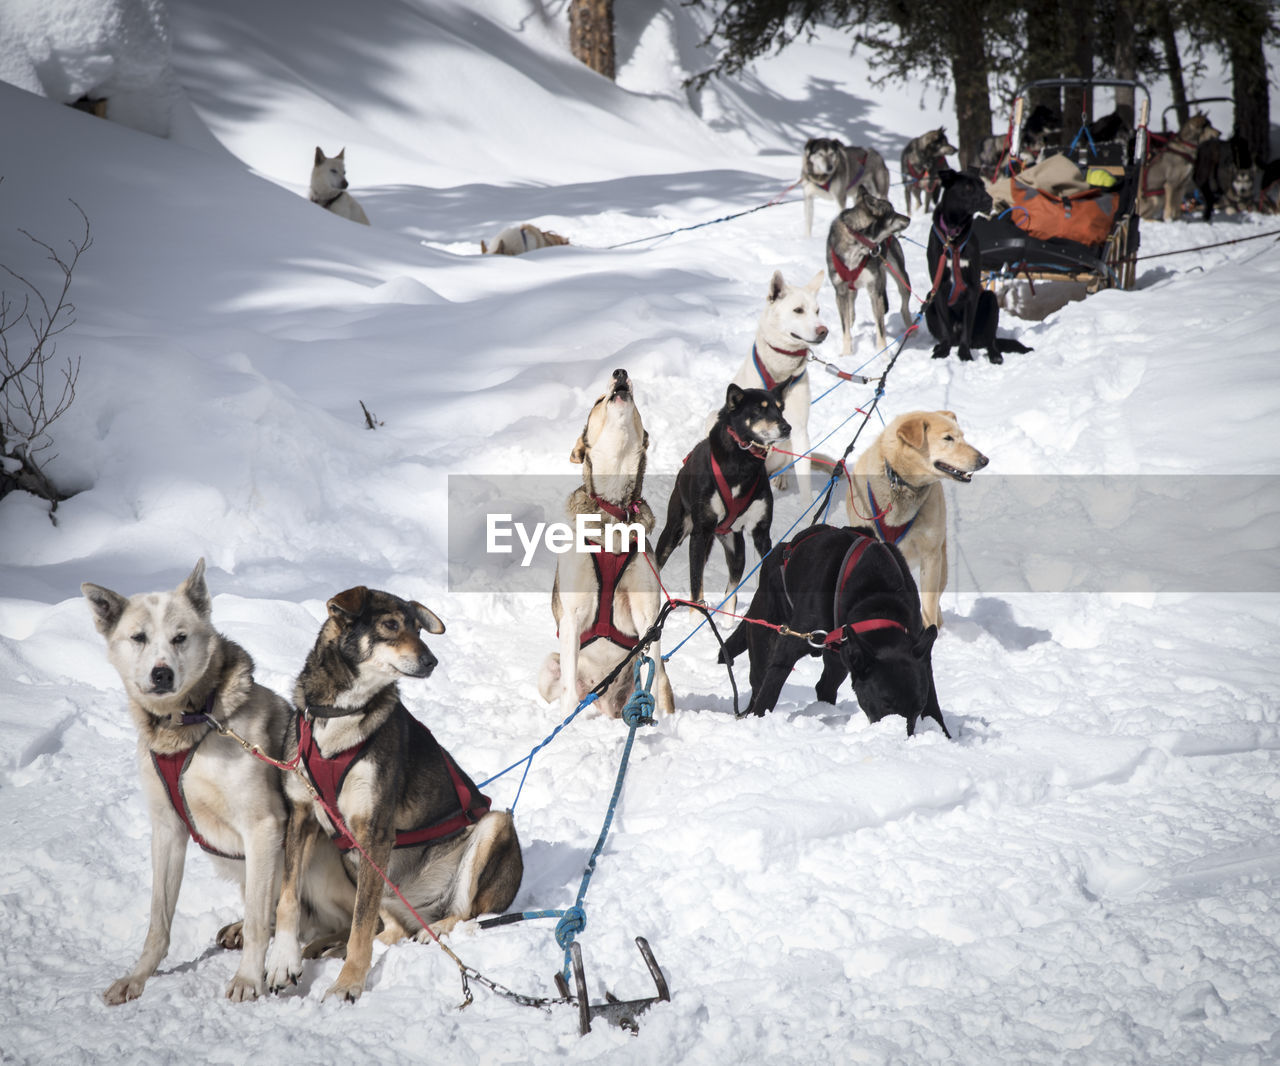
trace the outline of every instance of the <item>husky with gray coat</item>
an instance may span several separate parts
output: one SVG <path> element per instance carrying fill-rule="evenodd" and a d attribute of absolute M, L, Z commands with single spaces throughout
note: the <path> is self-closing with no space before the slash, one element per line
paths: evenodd
<path fill-rule="evenodd" d="M 240 885 L 245 904 L 245 919 L 219 932 L 222 947 L 243 947 L 241 962 L 225 993 L 232 1001 L 252 1000 L 264 991 L 264 964 L 278 889 L 285 810 L 280 771 L 214 730 L 206 715 L 278 759 L 293 712 L 285 700 L 254 681 L 252 659 L 241 647 L 221 636 L 211 625 L 211 606 L 202 558 L 177 590 L 126 597 L 91 582 L 81 585 L 98 630 L 107 640 L 109 660 L 121 676 L 138 736 L 138 767 L 151 822 L 152 887 L 149 925 L 141 955 L 131 973 L 112 983 L 103 996 L 113 1006 L 138 997 L 168 950 L 189 837 L 209 852 L 217 872 Z M 352 895 L 335 850 L 326 842 L 311 854 L 303 889 L 316 934 L 331 933 L 349 919 Z"/>
<path fill-rule="evenodd" d="M 364 225 L 370 225 L 369 221 L 360 205 L 348 191 L 348 183 L 345 171 L 345 147 L 334 157 L 325 156 L 322 149 L 317 145 L 310 183 L 310 200 L 339 216 Z"/>
<path fill-rule="evenodd" d="M 887 309 L 886 276 L 891 274 L 897 286 L 904 329 L 910 326 L 909 300 L 910 289 L 902 246 L 895 235 L 907 227 L 910 219 L 896 212 L 888 200 L 860 190 L 854 206 L 841 212 L 830 226 L 827 243 L 827 268 L 836 296 L 842 331 L 842 355 L 851 354 L 851 333 L 855 318 L 855 296 L 860 290 L 869 296 L 876 333 L 877 352 L 887 345 L 884 322 Z"/>
<path fill-rule="evenodd" d="M 276 917 L 276 934 L 268 960 L 268 986 L 275 992 L 298 982 L 301 975 L 299 877 L 315 847 L 336 845 L 356 886 L 344 965 L 326 995 L 353 1001 L 361 997 L 372 959 L 372 943 L 381 917 L 381 939 L 391 944 L 407 934 L 422 942 L 484 912 L 505 910 L 517 893 L 524 868 L 511 813 L 491 811 L 489 802 L 426 728 L 400 703 L 398 679 L 429 676 L 438 662 L 418 633 L 443 634 L 444 623 L 422 604 L 359 585 L 329 599 L 328 616 L 297 680 L 294 696 L 297 713 L 285 742 L 288 759 L 297 758 L 301 773 L 285 778 L 289 810 L 283 882 Z M 385 883 L 379 869 L 398 887 L 408 906 Z"/>
<path fill-rule="evenodd" d="M 805 212 L 805 237 L 812 236 L 813 200 L 819 194 L 833 199 L 842 211 L 845 207 L 848 196 L 861 186 L 881 197 L 887 197 L 889 188 L 888 170 L 882 156 L 872 148 L 846 146 L 835 138 L 811 138 L 806 142 L 802 155 L 801 181 L 803 189 Z"/>

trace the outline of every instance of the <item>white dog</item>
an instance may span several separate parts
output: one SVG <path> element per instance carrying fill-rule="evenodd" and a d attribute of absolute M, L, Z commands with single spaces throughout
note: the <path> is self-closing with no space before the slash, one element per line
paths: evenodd
<path fill-rule="evenodd" d="M 783 416 L 792 429 L 790 439 L 778 442 L 779 449 L 804 454 L 809 448 L 808 422 L 810 403 L 810 390 L 806 366 L 811 347 L 825 341 L 829 331 L 820 321 L 818 294 L 826 277 L 821 270 L 804 286 L 788 285 L 780 271 L 775 271 L 770 281 L 765 308 L 760 317 L 751 354 L 744 361 L 731 382 L 743 388 L 782 389 Z M 802 496 L 808 493 L 810 463 L 808 459 L 799 459 L 794 467 L 797 486 Z M 794 460 L 794 456 L 771 451 L 766 466 L 771 475 Z M 785 473 L 774 480 L 779 491 L 788 487 Z M 708 433 L 715 419 L 714 413 L 704 428 Z"/>
<path fill-rule="evenodd" d="M 338 216 L 369 226 L 369 221 L 360 205 L 348 191 L 348 183 L 345 173 L 344 147 L 335 157 L 326 157 L 321 148 L 317 145 L 310 184 L 310 199 Z"/>
<path fill-rule="evenodd" d="M 607 535 L 609 525 L 640 525 L 646 534 L 653 530 L 654 517 L 642 494 L 648 437 L 635 404 L 632 386 L 625 370 L 615 370 L 609 390 L 596 401 L 569 459 L 583 466 L 583 485 L 570 496 L 567 507 L 570 516 L 594 515 L 606 532 L 599 552 L 570 551 L 560 555 L 552 595 L 552 612 L 558 626 L 560 652 L 549 655 L 540 672 L 538 683 L 541 696 L 550 703 L 558 697 L 565 716 L 617 666 L 658 617 L 662 601 L 661 586 L 643 534 L 625 546 Z M 633 672 L 628 666 L 600 699 L 601 707 L 617 718 L 633 689 Z M 647 652 L 655 663 L 654 692 L 659 712 L 671 713 L 674 708 L 672 692 L 656 641 Z"/>

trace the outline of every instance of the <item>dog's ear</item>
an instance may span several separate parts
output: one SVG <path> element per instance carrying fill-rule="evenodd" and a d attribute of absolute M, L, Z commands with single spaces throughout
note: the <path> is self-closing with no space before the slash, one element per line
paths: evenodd
<path fill-rule="evenodd" d="M 92 607 L 96 629 L 105 637 L 109 637 L 119 620 L 127 604 L 126 598 L 115 592 L 98 585 L 86 582 L 81 585 L 82 592 Z"/>
<path fill-rule="evenodd" d="M 571 451 L 569 459 L 571 463 L 581 465 L 585 460 L 587 453 L 587 447 L 585 439 L 585 429 L 583 434 L 579 437 Z"/>
<path fill-rule="evenodd" d="M 736 409 L 741 402 L 744 393 L 741 387 L 731 382 L 727 388 L 725 402 L 726 407 L 731 411 Z"/>
<path fill-rule="evenodd" d="M 314 165 L 319 165 L 324 161 L 325 157 L 321 147 L 317 145 L 315 152 Z"/>
<path fill-rule="evenodd" d="M 482 254 L 487 254 L 488 251 L 486 243 L 483 239 L 480 244 L 482 250 Z"/>
<path fill-rule="evenodd" d="M 328 601 L 327 607 L 330 618 L 341 625 L 353 618 L 357 617 L 363 612 L 368 596 L 368 589 L 364 586 L 357 586 L 337 594 Z"/>
<path fill-rule="evenodd" d="M 202 618 L 208 619 L 211 614 L 211 601 L 205 579 L 205 559 L 200 558 L 190 574 L 179 587 L 177 591 L 184 595 Z"/>
<path fill-rule="evenodd" d="M 923 632 L 912 647 L 912 655 L 917 659 L 923 659 L 927 657 L 938 635 L 938 625 L 930 625 Z"/>
<path fill-rule="evenodd" d="M 962 175 L 958 172 L 949 168 L 943 168 L 938 171 L 938 176 L 944 190 L 949 189 Z"/>
<path fill-rule="evenodd" d="M 958 419 L 955 412 L 947 410 L 939 410 L 938 413 L 945 416 L 958 423 Z"/>
<path fill-rule="evenodd" d="M 783 294 L 786 288 L 786 283 L 780 270 L 776 270 L 772 276 L 770 282 L 768 294 L 768 302 L 776 302 Z"/>
<path fill-rule="evenodd" d="M 416 601 L 412 601 L 410 605 L 415 610 L 421 626 L 430 634 L 439 635 L 445 632 L 444 623 L 429 609 Z"/>
<path fill-rule="evenodd" d="M 809 282 L 804 286 L 805 290 L 814 293 L 818 293 L 826 279 L 826 274 L 824 270 L 819 270 Z"/>
<path fill-rule="evenodd" d="M 337 154 L 335 158 L 340 159 L 344 159 L 345 153 L 345 145 Z"/>
<path fill-rule="evenodd" d="M 852 678 L 856 680 L 860 680 L 865 677 L 874 661 L 874 652 L 870 647 L 858 634 L 850 632 L 841 649 L 845 664 Z"/>
<path fill-rule="evenodd" d="M 925 442 L 925 419 L 921 414 L 905 419 L 899 426 L 897 432 L 898 439 L 912 448 L 919 450 L 923 449 Z"/>

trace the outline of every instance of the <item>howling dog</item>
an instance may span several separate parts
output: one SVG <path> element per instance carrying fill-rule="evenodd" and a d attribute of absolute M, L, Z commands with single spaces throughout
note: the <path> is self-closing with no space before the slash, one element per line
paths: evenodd
<path fill-rule="evenodd" d="M 345 147 L 334 157 L 325 156 L 322 149 L 317 145 L 310 183 L 310 200 L 339 216 L 364 225 L 370 225 L 369 221 L 360 205 L 348 191 L 348 183 L 345 172 Z"/>
<path fill-rule="evenodd" d="M 691 600 L 703 603 L 703 574 L 713 538 L 719 542 L 725 554 L 729 572 L 728 593 L 740 583 L 745 563 L 745 531 L 750 531 L 756 550 L 762 558 L 769 552 L 773 500 L 765 459 L 770 447 L 792 432 L 784 417 L 780 390 L 742 389 L 733 382 L 728 387 L 725 401 L 707 437 L 695 446 L 679 472 L 669 500 L 666 519 L 657 547 L 658 566 L 664 566 L 682 540 L 689 538 Z M 733 612 L 736 596 L 726 601 L 728 611 Z"/>
<path fill-rule="evenodd" d="M 399 700 L 400 677 L 427 678 L 438 662 L 418 633 L 443 634 L 444 623 L 422 604 L 358 585 L 328 600 L 328 616 L 296 682 L 294 697 L 296 709 L 286 747 L 308 780 L 292 772 L 285 777 L 289 811 L 284 850 L 284 872 L 266 981 L 274 993 L 298 982 L 301 974 L 299 876 L 315 846 L 329 846 L 326 834 L 341 853 L 356 891 L 343 968 L 325 995 L 353 1001 L 361 997 L 372 958 L 372 942 L 382 917 L 381 939 L 391 944 L 407 934 L 422 942 L 482 913 L 505 910 L 517 894 L 523 873 L 521 850 L 510 813 L 491 811 L 490 802 L 431 733 Z M 379 868 L 429 927 L 425 928 L 384 881 Z"/>
<path fill-rule="evenodd" d="M 956 153 L 958 149 L 949 143 L 943 126 L 910 140 L 901 154 L 901 171 L 903 179 L 907 214 L 912 215 L 916 207 L 928 208 L 936 205 L 941 186 L 938 176 L 938 170 L 948 167 L 946 156 Z"/>
<path fill-rule="evenodd" d="M 961 483 L 970 483 L 973 473 L 987 466 L 989 459 L 966 441 L 953 411 L 914 411 L 893 419 L 854 463 L 853 491 L 845 500 L 850 526 L 872 526 L 878 538 L 899 548 L 909 564 L 920 572 L 919 593 L 925 626 L 940 626 L 942 622 L 939 601 L 947 582 L 946 503 L 941 483 L 946 479 Z"/>
<path fill-rule="evenodd" d="M 559 651 L 548 656 L 539 674 L 538 689 L 548 703 L 558 699 L 566 716 L 620 663 L 657 619 L 662 603 L 661 586 L 645 542 L 654 525 L 654 515 L 642 495 L 648 437 L 636 406 L 632 383 L 624 369 L 614 370 L 610 387 L 592 406 L 584 428 L 571 453 L 570 462 L 582 465 L 583 484 L 571 494 L 566 505 L 570 516 L 595 515 L 604 534 L 590 540 L 600 551 L 583 553 L 575 551 L 560 554 L 552 594 L 552 612 L 558 627 Z M 609 716 L 619 717 L 633 689 L 631 669 L 624 669 L 598 702 Z M 655 665 L 657 709 L 670 714 L 674 708 L 672 692 L 656 641 L 649 651 Z M 622 541 L 610 531 L 631 525 L 640 526 Z"/>
<path fill-rule="evenodd" d="M 841 212 L 830 226 L 827 243 L 827 267 L 836 296 L 842 331 L 842 354 L 851 354 L 851 332 L 855 319 L 855 295 L 860 290 L 869 296 L 876 333 L 877 352 L 887 345 L 884 323 L 887 308 L 886 273 L 893 276 L 899 292 L 901 313 L 904 329 L 911 325 L 909 306 L 910 287 L 902 247 L 895 234 L 905 229 L 910 222 L 907 217 L 894 211 L 890 202 L 860 189 L 854 206 Z"/>
<path fill-rule="evenodd" d="M 819 194 L 833 199 L 841 210 L 845 208 L 848 195 L 862 186 L 880 197 L 887 197 L 889 186 L 888 170 L 881 155 L 873 149 L 848 146 L 833 138 L 811 138 L 806 142 L 802 154 L 801 182 L 803 189 L 805 213 L 805 237 L 812 236 L 813 199 Z"/>
<path fill-rule="evenodd" d="M 878 542 L 867 530 L 818 525 L 809 527 L 771 554 L 762 567 L 759 585 L 745 618 L 726 641 L 719 660 L 731 660 L 746 649 L 750 654 L 751 699 L 747 713 L 762 716 L 775 707 L 782 688 L 797 662 L 805 656 L 822 656 L 823 671 L 815 690 L 818 699 L 834 705 L 842 679 L 849 676 L 860 707 L 873 723 L 892 713 L 905 716 L 908 736 L 913 735 L 919 718 L 933 718 L 950 739 L 940 710 L 932 673 L 931 652 L 938 629 L 921 625 L 919 596 L 902 554 L 892 545 Z"/>
<path fill-rule="evenodd" d="M 790 429 L 790 439 L 777 442 L 779 448 L 803 454 L 809 450 L 808 422 L 810 403 L 810 390 L 806 366 L 812 347 L 826 340 L 829 330 L 821 323 L 818 296 L 825 277 L 821 270 L 802 287 L 786 283 L 781 271 L 775 271 L 770 280 L 765 306 L 759 319 L 751 353 L 743 362 L 731 382 L 741 388 L 760 388 L 777 391 L 783 402 L 783 412 Z M 810 461 L 805 458 L 795 462 L 796 483 L 801 495 L 807 495 Z M 780 452 L 770 452 L 767 462 L 770 475 L 788 465 L 793 458 Z M 789 486 L 787 474 L 781 474 L 775 480 L 775 489 L 785 491 Z M 704 429 L 709 432 L 716 419 L 714 412 L 706 421 Z"/>
<path fill-rule="evenodd" d="M 264 966 L 280 874 L 281 844 L 286 818 L 280 772 L 213 728 L 212 719 L 279 759 L 293 712 L 285 700 L 253 680 L 253 661 L 244 649 L 219 634 L 211 624 L 211 603 L 201 558 L 185 581 L 174 590 L 126 597 L 91 582 L 81 585 L 99 631 L 107 640 L 109 659 L 121 676 L 138 736 L 138 767 L 151 823 L 152 884 L 150 921 L 142 951 L 132 973 L 112 983 L 103 998 L 113 1006 L 138 997 L 166 953 L 183 873 L 188 838 L 208 852 L 218 873 L 239 884 L 245 903 L 245 919 L 221 930 L 217 941 L 225 948 L 244 946 L 240 965 L 225 992 L 234 1002 L 254 999 L 264 991 Z M 312 851 L 303 879 L 305 896 L 319 936 L 341 928 L 351 914 L 352 894 L 336 851 L 326 842 Z"/>

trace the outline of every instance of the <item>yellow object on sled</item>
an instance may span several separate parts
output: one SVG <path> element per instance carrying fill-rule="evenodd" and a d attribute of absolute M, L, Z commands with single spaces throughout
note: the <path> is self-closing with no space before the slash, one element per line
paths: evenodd
<path fill-rule="evenodd" d="M 1100 168 L 1091 168 L 1087 171 L 1086 180 L 1089 185 L 1102 188 L 1111 188 L 1116 186 L 1119 182 L 1117 177 L 1106 169 Z"/>

